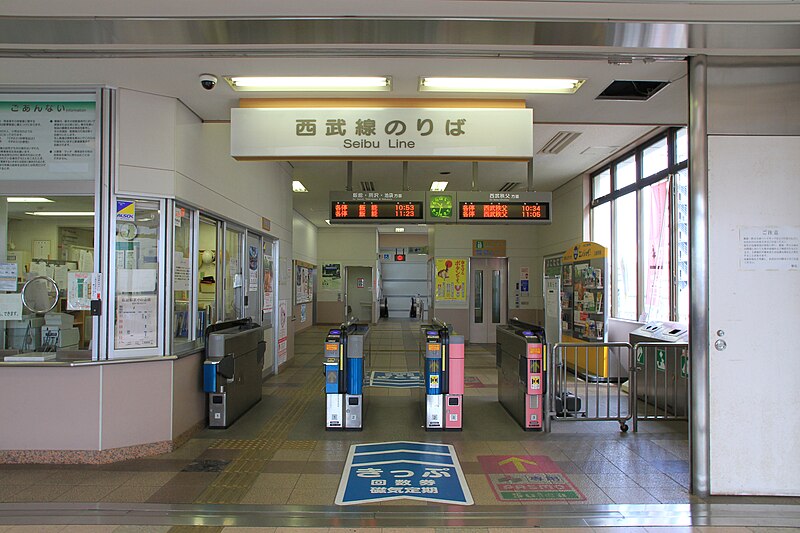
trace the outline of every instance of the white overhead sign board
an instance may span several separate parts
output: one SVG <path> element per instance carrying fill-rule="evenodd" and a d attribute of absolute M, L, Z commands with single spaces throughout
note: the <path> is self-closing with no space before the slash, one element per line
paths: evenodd
<path fill-rule="evenodd" d="M 442 108 L 236 108 L 231 110 L 231 155 L 238 159 L 400 159 L 529 160 L 533 155 L 533 116 L 532 109 Z"/>

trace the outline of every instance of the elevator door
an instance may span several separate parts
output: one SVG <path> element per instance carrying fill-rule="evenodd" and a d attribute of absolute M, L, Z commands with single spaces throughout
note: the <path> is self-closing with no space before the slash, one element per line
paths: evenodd
<path fill-rule="evenodd" d="M 471 258 L 470 263 L 471 288 L 470 301 L 470 343 L 496 343 L 496 326 L 507 322 L 507 258 Z"/>

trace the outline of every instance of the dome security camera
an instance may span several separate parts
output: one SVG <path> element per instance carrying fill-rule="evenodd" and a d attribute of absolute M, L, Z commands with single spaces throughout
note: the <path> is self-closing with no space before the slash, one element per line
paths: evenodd
<path fill-rule="evenodd" d="M 209 74 L 201 74 L 199 78 L 200 79 L 200 83 L 203 89 L 208 90 L 212 90 L 216 87 L 218 79 L 215 75 Z"/>

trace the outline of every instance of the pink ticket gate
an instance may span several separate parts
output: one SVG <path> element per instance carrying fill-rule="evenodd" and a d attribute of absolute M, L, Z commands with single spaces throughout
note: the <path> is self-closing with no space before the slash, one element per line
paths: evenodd
<path fill-rule="evenodd" d="M 423 325 L 425 341 L 424 365 L 425 395 L 425 430 L 448 430 L 461 431 L 463 421 L 464 367 L 464 336 L 451 334 L 446 324 Z"/>

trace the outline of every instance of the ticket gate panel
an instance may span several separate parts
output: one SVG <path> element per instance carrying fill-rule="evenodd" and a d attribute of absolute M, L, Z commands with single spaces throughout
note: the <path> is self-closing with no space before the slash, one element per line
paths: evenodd
<path fill-rule="evenodd" d="M 363 429 L 363 421 L 362 417 L 363 413 L 363 398 L 361 394 L 355 395 L 345 394 L 345 429 Z"/>
<path fill-rule="evenodd" d="M 344 415 L 343 394 L 326 394 L 326 429 L 344 429 L 343 421 Z"/>
<path fill-rule="evenodd" d="M 497 326 L 498 396 L 498 400 L 524 430 L 542 430 L 544 423 L 544 411 L 546 387 L 546 356 L 543 330 L 539 327 L 517 322 L 513 325 Z"/>
<path fill-rule="evenodd" d="M 443 429 L 444 399 L 445 395 L 439 394 L 428 394 L 426 397 L 426 429 Z"/>

